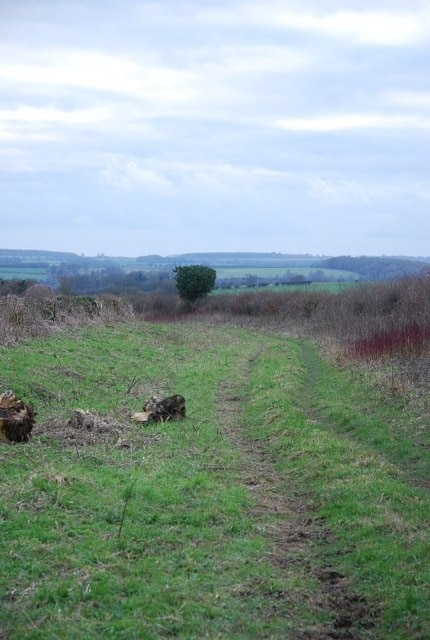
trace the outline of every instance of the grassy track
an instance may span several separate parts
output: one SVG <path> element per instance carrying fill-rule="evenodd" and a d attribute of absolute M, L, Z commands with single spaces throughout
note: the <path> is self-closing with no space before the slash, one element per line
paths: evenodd
<path fill-rule="evenodd" d="M 0 638 L 20 639 L 131 638 L 322 639 L 326 638 L 427 639 L 430 619 L 426 595 L 429 499 L 424 488 L 426 443 L 418 421 L 396 402 L 380 403 L 381 397 L 350 373 L 333 370 L 309 344 L 256 332 L 191 325 L 144 325 L 82 330 L 68 337 L 33 341 L 12 349 L 0 349 L 0 387 L 11 388 L 36 406 L 40 426 L 68 416 L 74 407 L 89 409 L 118 423 L 137 409 L 152 394 L 182 393 L 188 401 L 186 421 L 123 429 L 121 439 L 79 448 L 49 437 L 49 428 L 26 445 L 0 445 L 0 531 L 2 552 Z"/>

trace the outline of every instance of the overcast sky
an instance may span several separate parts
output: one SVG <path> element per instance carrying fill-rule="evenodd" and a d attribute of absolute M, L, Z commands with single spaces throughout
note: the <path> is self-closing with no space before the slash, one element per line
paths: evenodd
<path fill-rule="evenodd" d="M 78 253 L 133 256 L 156 253 L 164 255 L 196 251 L 272 251 L 288 253 L 430 256 L 430 0 L 255 0 L 0 0 L 0 247 L 74 251 Z"/>

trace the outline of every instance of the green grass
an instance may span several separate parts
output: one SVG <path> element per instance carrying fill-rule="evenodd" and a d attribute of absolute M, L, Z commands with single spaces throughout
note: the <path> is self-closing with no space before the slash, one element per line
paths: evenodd
<path fill-rule="evenodd" d="M 358 638 L 426 639 L 430 613 L 425 595 L 428 497 L 412 480 L 424 474 L 425 459 L 418 428 L 413 431 L 416 419 L 394 401 L 382 406 L 367 382 L 328 365 L 309 344 L 255 332 L 188 324 L 167 326 L 142 324 L 89 329 L 0 350 L 0 388 L 10 388 L 36 406 L 40 425 L 54 417 L 66 419 L 77 406 L 118 421 L 140 409 L 150 394 L 182 393 L 187 399 L 187 420 L 179 422 L 130 427 L 128 449 L 106 443 L 78 449 L 65 447 L 45 436 L 21 445 L 0 444 L 0 529 L 2 552 L 0 628 L 9 639 L 136 638 L 295 638 L 333 624 L 333 611 L 319 605 L 321 586 L 317 581 L 318 568 L 332 566 L 350 579 L 353 590 L 381 615 L 374 629 L 362 629 Z M 295 551 L 287 545 L 282 555 L 288 562 L 273 562 L 273 529 L 285 516 L 272 510 L 258 513 L 259 496 L 246 488 L 251 473 L 267 474 L 273 466 L 276 482 L 288 500 L 299 501 L 312 518 L 320 516 L 331 535 Z M 242 425 L 243 438 L 256 443 L 251 450 L 234 443 L 227 430 Z M 160 436 L 152 445 L 141 445 L 142 429 L 145 436 Z M 225 406 L 231 395 L 237 412 L 231 416 Z M 416 445 L 415 462 L 410 454 L 411 443 Z"/>
<path fill-rule="evenodd" d="M 269 448 L 281 472 L 290 479 L 292 486 L 305 486 L 315 501 L 315 515 L 328 524 L 335 537 L 332 544 L 321 550 L 322 555 L 332 563 L 335 557 L 342 574 L 353 576 L 354 582 L 382 614 L 377 637 L 393 639 L 426 638 L 430 627 L 430 610 L 428 597 L 430 540 L 428 533 L 430 510 L 427 490 L 416 488 L 416 482 L 428 480 L 429 463 L 428 446 L 417 418 L 357 379 L 350 370 L 339 372 L 322 360 L 308 343 L 291 342 L 282 349 L 278 346 L 265 353 L 250 382 L 251 390 L 258 384 L 259 394 L 247 413 L 252 435 L 256 440 L 270 443 Z M 295 375 L 284 378 L 285 364 Z"/>

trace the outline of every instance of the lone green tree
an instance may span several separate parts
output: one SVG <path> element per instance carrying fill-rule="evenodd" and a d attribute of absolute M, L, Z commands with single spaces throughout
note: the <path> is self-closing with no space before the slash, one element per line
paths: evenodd
<path fill-rule="evenodd" d="M 188 266 L 177 266 L 173 269 L 176 276 L 176 287 L 182 300 L 191 303 L 200 298 L 205 296 L 214 289 L 216 277 L 216 271 L 209 267 L 202 265 L 192 265 Z"/>

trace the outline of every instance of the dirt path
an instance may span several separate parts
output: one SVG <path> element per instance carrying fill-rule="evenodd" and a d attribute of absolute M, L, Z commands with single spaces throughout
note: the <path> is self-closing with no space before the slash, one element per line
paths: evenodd
<path fill-rule="evenodd" d="M 269 550 L 267 560 L 286 575 L 304 571 L 313 578 L 317 586 L 316 592 L 306 600 L 306 607 L 314 620 L 324 618 L 329 620 L 327 624 L 300 625 L 290 636 L 297 640 L 356 640 L 373 637 L 371 630 L 374 625 L 376 616 L 368 607 L 364 598 L 354 593 L 350 580 L 331 566 L 325 565 L 322 559 L 324 545 L 335 541 L 334 535 L 325 526 L 323 521 L 315 516 L 312 496 L 299 491 L 292 492 L 287 480 L 276 468 L 276 462 L 264 445 L 248 438 L 243 420 L 241 405 L 248 374 L 259 353 L 255 355 L 240 368 L 243 373 L 233 386 L 230 381 L 220 384 L 220 411 L 226 435 L 241 452 L 242 467 L 239 471 L 243 482 L 252 494 L 254 503 L 251 512 L 252 519 L 267 537 Z M 279 593 L 279 599 L 291 595 Z"/>

